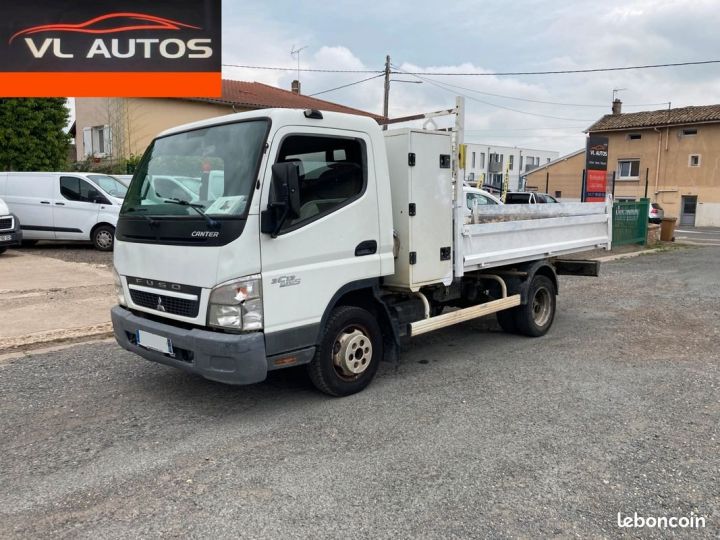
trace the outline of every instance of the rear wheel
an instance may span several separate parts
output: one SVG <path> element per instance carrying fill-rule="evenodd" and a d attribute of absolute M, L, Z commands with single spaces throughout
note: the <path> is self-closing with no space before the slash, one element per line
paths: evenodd
<path fill-rule="evenodd" d="M 92 240 L 95 248 L 101 251 L 109 251 L 113 250 L 115 229 L 111 226 L 107 225 L 100 225 L 93 231 Z"/>
<path fill-rule="evenodd" d="M 514 321 L 519 333 L 527 336 L 538 337 L 547 333 L 551 326 L 554 319 L 556 304 L 556 290 L 554 284 L 547 276 L 535 275 L 528 290 L 528 300 L 526 304 L 513 309 L 514 313 Z"/>
<path fill-rule="evenodd" d="M 314 385 L 323 392 L 333 396 L 346 396 L 359 392 L 368 386 L 377 371 L 383 352 L 383 342 L 380 328 L 375 318 L 365 309 L 352 306 L 340 306 L 332 312 L 327 322 L 314 358 L 308 366 L 308 373 Z"/>
<path fill-rule="evenodd" d="M 496 317 L 499 324 L 503 331 L 507 333 L 517 333 L 518 329 L 515 320 L 516 312 L 517 308 L 512 308 L 497 312 Z"/>

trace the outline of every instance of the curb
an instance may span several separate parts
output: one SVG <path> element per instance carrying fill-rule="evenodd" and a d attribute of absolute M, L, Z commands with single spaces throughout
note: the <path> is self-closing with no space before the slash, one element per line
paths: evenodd
<path fill-rule="evenodd" d="M 662 250 L 662 248 L 654 248 L 650 249 L 618 254 L 595 258 L 594 260 L 600 262 L 609 262 L 622 259 L 629 258 L 633 258 L 645 254 L 654 253 Z"/>
<path fill-rule="evenodd" d="M 71 329 L 64 329 L 37 333 L 9 338 L 0 338 L 0 351 L 12 353 L 54 346 L 55 345 L 85 341 L 98 340 L 108 338 L 113 336 L 112 326 L 109 322 L 96 325 Z"/>

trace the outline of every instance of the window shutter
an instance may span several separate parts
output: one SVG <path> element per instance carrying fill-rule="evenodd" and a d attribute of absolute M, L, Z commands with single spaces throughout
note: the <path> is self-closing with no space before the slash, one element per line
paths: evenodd
<path fill-rule="evenodd" d="M 93 154 L 92 143 L 92 130 L 89 126 L 83 129 L 83 147 L 82 151 L 83 153 L 83 157 L 86 158 Z"/>
<path fill-rule="evenodd" d="M 104 154 L 108 155 L 112 155 L 112 135 L 111 130 L 109 125 L 105 125 L 103 128 L 104 147 Z"/>

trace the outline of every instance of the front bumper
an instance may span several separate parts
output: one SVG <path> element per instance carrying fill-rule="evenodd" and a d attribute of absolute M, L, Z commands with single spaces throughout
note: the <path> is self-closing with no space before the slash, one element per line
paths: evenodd
<path fill-rule="evenodd" d="M 9 239 L 4 240 L 0 240 L 0 247 L 7 247 L 12 246 L 21 245 L 22 241 L 22 231 L 19 223 L 16 216 L 13 221 L 14 225 L 14 229 L 0 231 L 0 238 L 9 236 Z"/>
<path fill-rule="evenodd" d="M 186 329 L 139 317 L 121 306 L 114 306 L 111 311 L 111 316 L 115 337 L 121 347 L 148 360 L 178 368 L 201 376 L 207 379 L 224 383 L 238 385 L 250 384 L 262 381 L 266 378 L 268 368 L 266 356 L 264 336 L 262 332 L 256 332 L 244 334 L 228 334 L 198 329 Z M 142 347 L 136 344 L 137 329 L 169 338 L 172 342 L 174 355 L 169 355 Z"/>

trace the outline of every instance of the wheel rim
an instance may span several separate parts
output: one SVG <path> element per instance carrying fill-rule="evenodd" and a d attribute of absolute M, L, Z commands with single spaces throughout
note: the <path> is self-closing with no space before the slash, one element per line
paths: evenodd
<path fill-rule="evenodd" d="M 96 234 L 96 242 L 99 247 L 104 248 L 108 248 L 112 246 L 113 240 L 113 235 L 106 230 L 102 230 Z"/>
<path fill-rule="evenodd" d="M 552 313 L 552 298 L 550 292 L 545 287 L 537 289 L 532 302 L 533 316 L 533 320 L 537 326 L 542 327 L 546 325 L 549 321 Z"/>
<path fill-rule="evenodd" d="M 372 362 L 373 349 L 371 340 L 367 331 L 359 326 L 353 325 L 345 328 L 338 335 L 333 345 L 333 364 L 338 374 L 345 378 L 357 378 L 365 372 Z"/>

